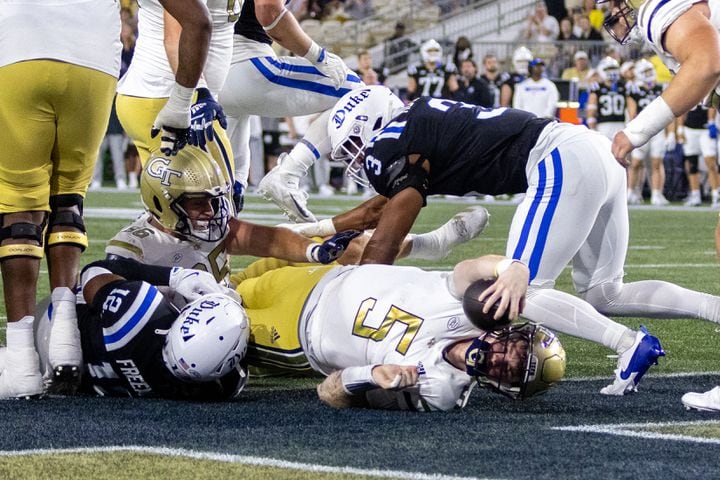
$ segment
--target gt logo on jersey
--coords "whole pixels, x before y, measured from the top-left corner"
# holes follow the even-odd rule
[[[145,172],[152,177],[160,179],[160,183],[166,186],[170,186],[170,181],[172,176],[182,177],[182,172],[168,168],[170,160],[162,157],[155,157],[148,165]]]

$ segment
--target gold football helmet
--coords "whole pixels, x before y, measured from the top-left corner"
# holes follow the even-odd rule
[[[564,349],[555,335],[547,329],[537,325],[527,323],[520,325],[513,325],[499,331],[487,332],[475,339],[466,352],[466,372],[476,379],[479,385],[515,399],[523,399],[543,393],[563,378],[565,372],[566,358]]]
[[[163,226],[184,237],[192,237],[202,241],[213,242],[221,240],[227,234],[230,211],[230,199],[231,191],[229,183],[210,154],[196,147],[187,145],[174,156],[166,156],[157,151],[152,154],[142,171],[140,183],[142,201],[145,207],[157,220]],[[212,206],[213,216],[210,220],[191,219],[184,205],[185,201],[198,198],[207,198]]]

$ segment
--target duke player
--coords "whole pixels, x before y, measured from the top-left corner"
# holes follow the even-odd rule
[[[76,371],[80,363],[74,297],[70,289],[74,286],[81,253],[88,245],[83,218],[83,199],[92,176],[97,153],[107,125],[120,66],[120,18],[118,1],[109,0],[71,0],[60,2],[29,0],[8,0],[0,8],[0,207],[0,263],[7,316],[7,345],[6,368],[0,376],[0,398],[37,396],[44,390],[32,337],[32,328],[41,258],[46,253],[53,306],[59,318],[50,340],[50,361],[57,374]]]
[[[229,117],[228,133],[234,141],[237,179],[246,186],[250,162],[249,137],[249,116],[282,117],[307,115],[327,111],[347,92],[362,85],[360,79],[352,73],[340,58],[320,47],[302,30],[294,16],[286,10],[284,0],[245,0],[235,30],[232,63],[227,80],[220,96],[220,102]],[[304,138],[287,154],[281,155],[279,166],[271,171],[258,185],[258,191],[266,198],[276,203],[294,222],[314,221],[315,217],[307,208],[307,194],[299,188],[299,180],[316,160],[329,152],[326,125],[328,113],[321,115],[309,126]],[[277,57],[271,46],[274,41],[293,53],[294,57]]]
[[[627,165],[627,156],[634,149],[642,145],[681,115],[688,112],[701,102],[716,108],[720,105],[720,15],[720,3],[716,0],[611,0],[611,15],[603,22],[606,29],[619,43],[626,43],[633,35],[649,45],[675,75],[666,90],[613,139],[612,152],[620,164]],[[703,396],[690,397],[686,403],[691,406],[704,398],[716,410],[720,410],[720,386]],[[605,3],[609,0],[596,0],[597,3]]]
[[[598,63],[597,71],[602,81],[592,85],[587,106],[587,123],[589,127],[595,129],[607,137],[612,139],[616,132],[622,129],[625,123],[626,101],[627,90],[625,82],[620,76],[620,67],[618,61],[611,57],[606,57]]]
[[[357,175],[362,169],[377,192],[387,199],[374,234],[365,249],[361,263],[392,263],[398,240],[409,230],[429,194],[461,195],[473,191],[492,194],[528,192],[517,209],[510,228],[506,256],[524,261],[530,267],[530,289],[523,317],[553,329],[600,343],[620,353],[616,381],[602,392],[621,395],[633,389],[647,368],[663,353],[657,339],[643,331],[635,332],[609,319],[602,314],[667,318],[690,317],[720,322],[720,298],[659,281],[622,282],[623,266],[628,244],[628,220],[625,172],[612,158],[609,139],[583,127],[560,123],[506,107],[492,110],[445,100],[420,99],[404,110],[390,91],[381,87],[366,87],[352,96],[364,99],[358,104],[348,97],[339,102],[329,124],[334,159],[348,162],[348,174]],[[573,283],[583,299],[552,289],[558,276],[570,261],[573,266]],[[342,223],[338,228],[353,228]]]
[[[718,131],[716,123],[716,110],[702,105],[698,105],[684,116],[679,119],[680,123],[677,128],[678,132],[678,138],[683,144],[683,155],[687,166],[690,191],[689,197],[685,202],[685,206],[700,206],[702,202],[700,187],[699,156],[703,157],[707,168],[708,180],[711,190],[711,208],[717,208],[720,203],[720,175],[718,171],[717,157],[718,153]]]
[[[442,48],[436,40],[430,39],[423,43],[420,48],[421,61],[410,65],[407,72],[408,81],[407,92],[408,101],[423,96],[428,96],[436,98],[452,98],[453,94],[459,90],[459,85],[457,79],[457,67],[452,63],[446,64],[442,62]]]
[[[475,377],[479,384],[514,398],[525,398],[544,391],[564,376],[565,352],[551,331],[526,324],[498,332],[484,332],[472,326],[463,313],[460,297],[474,279],[498,277],[493,287],[481,295],[492,303],[496,300],[514,319],[522,307],[529,271],[524,264],[497,256],[487,256],[458,263],[453,273],[424,271],[418,268],[377,265],[341,267],[289,267],[273,270],[242,282],[238,287],[249,316],[252,330],[247,356],[249,364],[271,369],[277,373],[306,373],[313,370],[327,376],[318,389],[320,400],[334,407],[364,407],[421,411],[447,410],[465,406]]]

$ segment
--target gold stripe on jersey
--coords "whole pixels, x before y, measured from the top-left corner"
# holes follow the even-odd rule
[[[142,249],[138,247],[127,242],[112,239],[108,242],[108,246],[112,246],[120,248],[127,250],[131,252],[141,259],[143,258],[143,253]]]
[[[289,373],[310,372],[309,365],[301,347],[298,329],[302,309],[312,290],[328,271],[337,267],[312,265],[301,267],[285,267],[269,271],[259,276],[246,279],[237,287],[250,320],[251,330],[248,348],[247,358],[250,365],[263,368],[272,373]]]
[[[75,194],[84,196],[92,176],[99,147],[107,127],[117,79],[100,71],[64,62],[49,60],[30,60],[0,67],[0,150],[2,157],[0,164],[0,213],[27,211],[49,211],[49,199],[50,195]]]

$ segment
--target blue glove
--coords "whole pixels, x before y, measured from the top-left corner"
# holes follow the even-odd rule
[[[244,191],[245,189],[242,183],[236,180],[235,179],[233,186],[232,198],[235,209],[235,215],[238,216],[239,212],[243,210],[244,206]]]
[[[196,103],[192,105],[190,111],[191,115],[190,130],[188,137],[188,142],[192,145],[205,149],[206,141],[213,141],[215,137],[213,129],[213,124],[214,120],[218,121],[223,129],[227,129],[227,121],[223,110],[219,103],[215,100],[210,92],[207,88],[199,88]]]
[[[709,137],[712,139],[717,139],[718,137],[718,130],[717,126],[713,123],[712,123],[708,125],[708,129]]]
[[[328,264],[338,259],[346,250],[350,242],[363,232],[353,230],[350,230],[337,233],[321,244],[310,244],[307,256],[309,261],[324,264]]]

